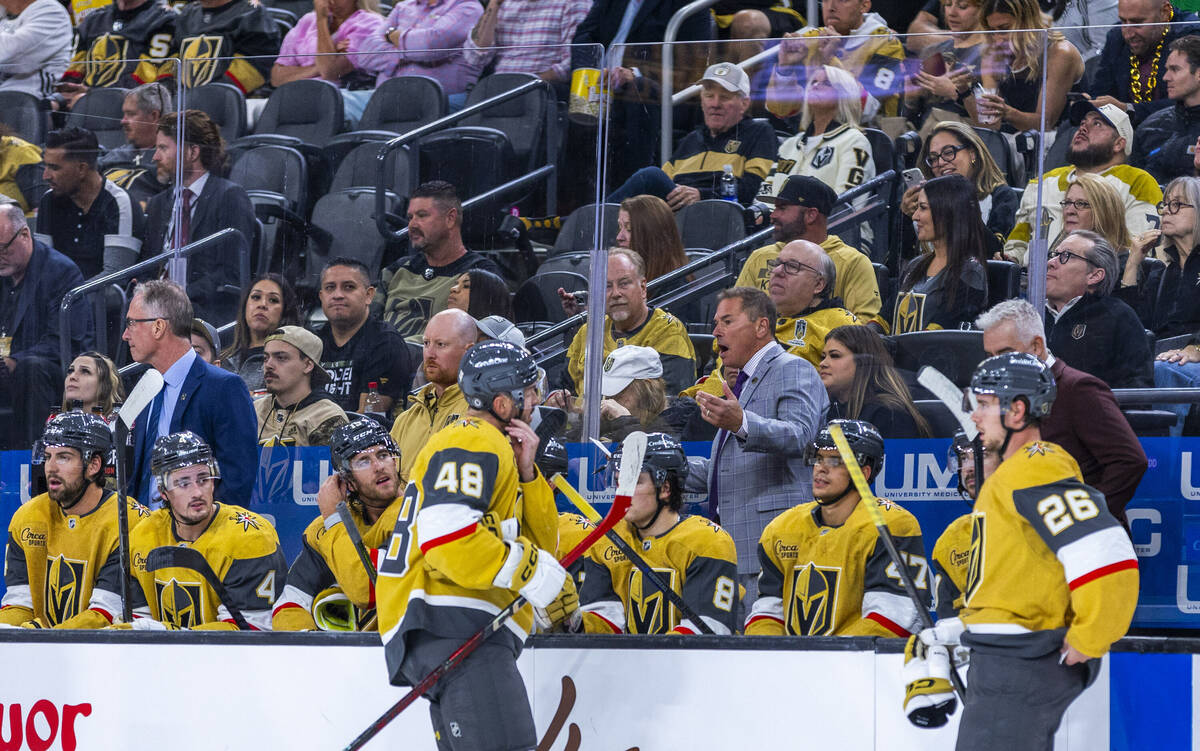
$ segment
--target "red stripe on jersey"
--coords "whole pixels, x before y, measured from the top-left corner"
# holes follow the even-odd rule
[[[1136,559],[1127,559],[1094,570],[1075,579],[1069,583],[1069,587],[1072,591],[1083,585],[1118,571],[1131,569],[1138,570],[1138,563]]]
[[[748,620],[745,624],[745,627],[748,628],[752,624],[760,620],[771,620],[783,625],[784,621],[781,619],[766,615],[755,615]]]
[[[96,607],[89,608],[89,609],[98,613],[107,619],[110,624],[113,622],[113,615],[104,610]]]
[[[866,618],[874,621],[888,630],[900,637],[907,637],[911,635],[910,632],[884,616],[876,612],[872,612],[867,614]]]
[[[678,626],[672,630],[675,633],[683,635],[695,635],[695,632],[688,628],[684,626]]]
[[[281,604],[271,613],[273,617],[278,614],[282,611],[288,608],[293,608],[304,609],[297,603],[289,601]]]
[[[225,76],[242,92],[244,96],[248,93],[243,85],[230,71],[226,71]]]
[[[236,622],[231,618],[226,619],[222,619],[221,623],[222,622],[228,623],[237,626]],[[256,631],[261,631],[251,623],[247,622],[247,624],[251,630]]]
[[[613,632],[618,634],[622,633],[622,629],[612,622],[602,616],[594,612],[589,614],[594,616],[603,622],[611,628]]]
[[[427,554],[429,550],[439,546],[465,537],[473,533],[479,524],[473,523],[470,525],[445,535],[433,539],[421,545],[420,548],[423,554]]]

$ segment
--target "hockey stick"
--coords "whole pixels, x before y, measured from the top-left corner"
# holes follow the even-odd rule
[[[907,565],[897,549],[878,506],[879,501],[872,491],[840,426],[835,424],[829,426],[829,432],[860,496],[860,503],[866,506],[867,510],[890,557],[898,572],[907,594],[916,608],[920,620],[924,628],[934,628],[934,623],[916,588]],[[955,668],[951,663],[950,670],[950,681],[960,700],[965,702],[965,688]]]
[[[242,630],[252,630],[242,613],[232,602],[223,584],[202,554],[194,548],[175,546],[161,546],[150,551],[147,556],[146,567],[148,571],[174,567],[189,569],[200,574],[216,593],[220,603],[224,605],[237,626]]]
[[[606,533],[606,537],[625,555],[651,584],[663,593],[664,597],[685,617],[693,623],[704,634],[714,634],[712,630],[662,578],[632,548],[614,529]],[[552,485],[557,489],[591,522],[596,523],[601,519],[599,512],[560,474],[556,474],[552,479]]]
[[[917,378],[918,382],[933,394],[937,399],[943,403],[960,424],[965,434],[972,444],[975,479],[975,495],[978,496],[984,480],[984,463],[982,439],[976,426],[967,411],[963,409],[963,396],[961,391],[952,381],[939,371],[929,366],[925,366],[920,369]],[[968,391],[968,396],[974,406],[973,395]]]
[[[127,490],[127,479],[125,475],[126,448],[125,444],[135,418],[142,413],[164,387],[163,375],[151,367],[141,377],[118,412],[119,418],[115,427],[116,465],[114,469],[118,496],[118,548],[121,580],[122,618],[125,623],[132,622],[132,608],[130,592],[132,577],[130,559],[128,513],[126,496]],[[147,426],[146,440],[150,440],[151,427]]]
[[[486,625],[472,636],[440,665],[422,679],[403,697],[345,747],[344,751],[355,751],[361,748],[402,712],[424,694],[444,675],[461,663],[491,635],[503,627],[504,622],[526,604],[524,596],[518,596]],[[619,469],[617,493],[608,515],[578,544],[558,562],[565,568],[570,566],[593,544],[623,518],[628,509],[639,478],[646,445],[646,433],[637,431],[628,435],[623,444],[623,459]]]
[[[336,507],[336,512],[341,520],[372,585],[376,585],[377,577],[377,571],[366,550],[364,542],[345,501],[339,501]]]

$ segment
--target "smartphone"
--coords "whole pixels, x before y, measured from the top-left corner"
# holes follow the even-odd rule
[[[924,173],[918,168],[906,169],[902,174],[906,190],[921,185],[925,180]]]
[[[934,76],[941,76],[946,74],[949,67],[945,58],[940,51],[931,55],[924,60],[922,64],[922,69],[927,73]]]

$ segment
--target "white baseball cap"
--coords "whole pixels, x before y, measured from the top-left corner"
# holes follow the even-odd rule
[[[1096,105],[1092,101],[1081,100],[1074,103],[1070,110],[1070,122],[1078,127],[1088,112],[1095,111],[1107,123],[1116,130],[1119,136],[1125,139],[1125,153],[1127,157],[1131,154],[1134,137],[1134,131],[1129,116],[1126,111],[1112,104]]]
[[[614,350],[606,359],[603,366],[601,387],[603,398],[617,395],[637,379],[650,379],[663,377],[662,363],[656,350],[649,347],[626,345]]]
[[[721,62],[708,67],[702,77],[696,84],[701,84],[706,81],[717,83],[727,90],[738,93],[746,97],[750,97],[750,79],[743,69],[734,64]]]

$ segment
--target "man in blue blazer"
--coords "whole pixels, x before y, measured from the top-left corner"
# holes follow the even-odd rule
[[[133,433],[134,443],[130,493],[144,504],[157,508],[162,505],[150,469],[151,448],[158,437],[186,430],[192,431],[212,447],[218,463],[222,482],[218,497],[224,502],[245,506],[249,503],[257,467],[256,418],[249,394],[240,377],[204,362],[191,348],[190,333],[193,316],[192,306],[182,288],[176,283],[164,280],[146,282],[138,286],[130,303],[123,338],[129,345],[132,359],[149,365],[161,373],[165,383],[163,390],[136,418]]]

